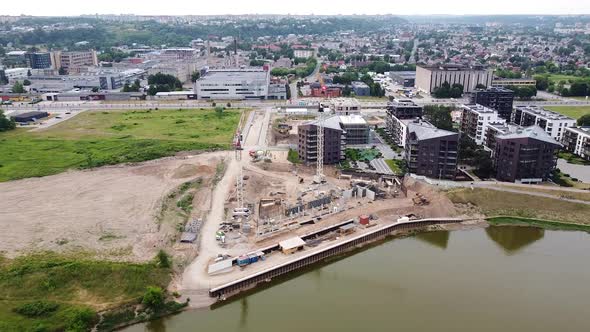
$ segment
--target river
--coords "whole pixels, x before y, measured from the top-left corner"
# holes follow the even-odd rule
[[[411,237],[386,241],[361,252],[337,260],[236,299],[214,309],[189,311],[167,318],[128,328],[125,332],[234,331],[270,332],[335,331],[537,331],[590,331],[590,265],[587,260],[590,249],[590,235],[582,232],[552,231],[529,227],[507,226],[492,226],[487,228],[463,231],[426,233]]]

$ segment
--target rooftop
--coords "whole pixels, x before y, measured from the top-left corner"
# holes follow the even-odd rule
[[[393,75],[398,76],[404,78],[415,78],[416,76],[416,72],[414,71],[392,71],[391,73],[390,71],[390,76]]]
[[[554,139],[548,134],[540,126],[535,125],[529,127],[521,128],[517,128],[516,131],[505,134],[499,135],[498,134],[497,139],[510,139],[527,138],[531,138],[543,141],[549,143],[557,145],[562,145]]]
[[[297,248],[302,246],[305,245],[305,241],[303,240],[299,237],[293,237],[286,240],[279,242],[279,246],[284,250],[287,250]]]
[[[204,81],[212,79],[217,80],[265,80],[268,76],[268,72],[263,70],[255,69],[223,69],[219,70],[210,70],[198,80],[200,81]]]
[[[541,107],[537,106],[524,106],[520,107],[516,107],[516,109],[525,112],[550,120],[570,120],[575,121],[575,119],[553,111],[547,110]]]
[[[491,108],[478,104],[465,104],[467,105],[463,105],[463,109],[471,111],[480,114],[490,114],[497,113],[497,111]]]
[[[460,64],[440,64],[442,65],[422,66],[420,65],[416,67],[426,69],[432,71],[480,71],[487,70],[484,66],[476,65],[472,66],[468,66]]]
[[[414,133],[418,140],[426,140],[430,139],[443,137],[447,136],[458,135],[458,133],[440,129],[437,128],[433,125],[428,122],[424,121],[415,120],[414,122],[408,123],[408,133]]]
[[[396,107],[418,107],[422,108],[411,100],[409,99],[394,99],[394,100],[390,102],[389,101],[387,106]]]
[[[350,115],[340,116],[340,122],[344,125],[366,125],[367,123],[365,119],[361,116],[356,114],[354,115]]]
[[[581,134],[586,135],[590,135],[590,126],[585,126],[581,127],[573,127],[565,128],[568,130]]]

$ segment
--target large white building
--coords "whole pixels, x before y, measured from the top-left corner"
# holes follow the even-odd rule
[[[564,135],[562,141],[566,150],[583,158],[590,161],[590,127],[569,127],[565,129]]]
[[[523,127],[527,127],[537,125],[542,128],[554,139],[560,143],[566,128],[576,126],[576,120],[556,112],[550,111],[537,106],[523,106],[521,107],[516,107],[512,114],[512,122]]]
[[[475,141],[479,145],[487,145],[486,140],[488,127],[491,125],[503,125],[507,122],[500,117],[496,110],[477,104],[473,104],[469,105],[463,105],[463,110],[461,122],[461,131]]]
[[[9,82],[21,81],[28,78],[28,74],[31,69],[32,68],[12,68],[10,69],[5,69],[5,75]]]
[[[475,91],[477,85],[481,84],[487,87],[492,86],[493,70],[477,66],[471,67],[460,65],[445,64],[438,66],[417,66],[416,73],[415,85],[417,89],[426,93],[430,94],[437,88],[443,85],[447,81],[451,86],[456,83],[463,85],[465,92]]]
[[[217,99],[236,100],[247,99],[267,99],[270,80],[270,75],[268,71],[257,69],[225,69],[221,70],[210,70],[203,75],[200,79],[195,82],[194,90],[198,99],[214,100]]]

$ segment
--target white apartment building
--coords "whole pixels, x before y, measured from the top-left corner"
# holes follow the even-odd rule
[[[21,81],[28,78],[28,74],[31,69],[32,68],[12,68],[10,69],[5,69],[5,75],[9,82]]]
[[[566,150],[587,160],[590,160],[590,127],[569,127],[565,129],[565,130],[562,142],[564,145],[565,150]]]
[[[473,104],[469,105],[462,105],[463,110],[461,122],[461,131],[466,134],[471,138],[475,140],[476,144],[481,145],[487,145],[487,130],[490,125],[501,125],[506,124],[506,120],[501,118],[496,110],[477,104]]]
[[[219,99],[233,100],[252,99],[267,99],[269,90],[270,76],[268,71],[257,69],[224,69],[222,70],[211,70],[206,73],[198,80],[195,83],[194,91],[197,95],[198,99],[212,100]]]
[[[533,125],[537,125],[545,130],[551,137],[559,142],[561,142],[566,128],[576,126],[576,120],[556,112],[550,111],[537,106],[523,106],[515,108],[512,114],[512,122],[523,127],[528,127]]]

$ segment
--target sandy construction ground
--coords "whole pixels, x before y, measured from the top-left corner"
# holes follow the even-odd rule
[[[222,158],[227,157],[228,152],[216,152],[192,156],[160,159],[139,164],[107,167],[84,171],[73,171],[51,176],[0,183],[0,251],[10,258],[23,253],[46,250],[62,252],[75,251],[86,251],[99,257],[118,260],[146,261],[152,259],[158,249],[172,246],[177,233],[172,225],[162,225],[157,218],[162,205],[163,197],[183,183],[199,177],[212,177],[215,173],[215,168]]]

